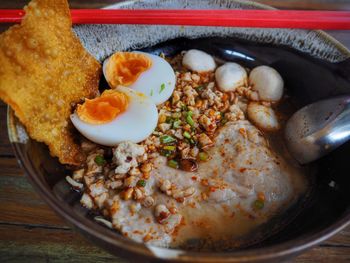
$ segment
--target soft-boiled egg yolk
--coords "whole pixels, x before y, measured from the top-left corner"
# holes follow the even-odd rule
[[[139,78],[140,74],[149,69],[152,65],[152,61],[149,57],[145,55],[140,53],[124,52],[117,52],[109,58],[109,62],[106,66],[106,78],[113,89],[119,85],[125,86],[129,86],[135,82]]]
[[[93,124],[101,124],[109,122],[116,118],[119,114],[124,113],[128,106],[128,99],[127,95],[121,92],[114,90],[105,90],[100,97],[90,100],[86,99],[83,105],[78,105],[76,112],[80,119],[88,123]]]
[[[130,141],[136,143],[140,142],[149,137],[157,126],[158,118],[158,112],[155,104],[148,96],[127,87],[119,86],[115,89],[105,91],[100,97],[85,103],[71,115],[71,120],[73,124],[80,133],[90,140],[101,145],[111,146],[115,146],[124,141]]]
[[[176,77],[173,69],[169,63],[163,58],[159,56],[147,53],[135,51],[136,52],[117,52],[103,62],[103,72],[106,79],[111,88],[115,88],[119,85],[126,86],[136,91],[138,91],[150,97],[152,101],[158,105],[163,103],[170,98],[174,90],[176,82]]]

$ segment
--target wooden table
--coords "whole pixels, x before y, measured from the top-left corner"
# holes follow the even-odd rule
[[[91,244],[75,232],[51,210],[35,192],[18,165],[7,136],[6,115],[7,106],[0,101],[0,231],[0,262],[86,262],[127,262],[122,259],[113,256]],[[329,240],[301,255],[293,262],[350,262],[350,226]],[[350,10],[350,4],[347,0],[330,1],[312,0],[308,1],[294,0],[260,0],[259,2],[275,5],[280,8],[300,8],[313,9]],[[75,0],[70,2],[73,7],[99,7],[114,1],[109,0],[97,1],[98,0],[82,1]],[[0,8],[20,8],[28,1],[22,0],[1,0]],[[342,31],[328,32],[350,48],[350,32]]]

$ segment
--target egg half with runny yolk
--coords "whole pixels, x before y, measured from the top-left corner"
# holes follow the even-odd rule
[[[143,93],[148,96],[158,105],[168,100],[171,96],[174,90],[176,82],[176,77],[174,71],[169,63],[164,59],[159,56],[142,52],[116,52],[104,61],[103,66],[103,72],[106,79],[111,88],[115,88],[121,85]]]
[[[96,143],[107,146],[114,146],[124,141],[130,141],[136,143],[140,142],[147,138],[153,132],[157,125],[158,117],[157,109],[155,104],[150,98],[139,92],[120,86],[118,88],[104,91],[101,96],[91,100],[86,99],[84,103],[77,106],[76,110],[71,116],[71,120],[73,124],[79,131],[83,135],[90,140]]]

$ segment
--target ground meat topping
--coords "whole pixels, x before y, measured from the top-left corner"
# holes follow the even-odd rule
[[[241,88],[236,92],[222,92],[216,86],[214,72],[209,72],[197,74],[185,71],[180,67],[180,70],[176,72],[177,79],[176,86],[171,99],[163,104],[158,106],[159,114],[159,120],[156,132],[142,143],[150,156],[157,157],[153,154],[158,154],[167,157],[169,166],[173,168],[182,169],[189,171],[193,171],[197,169],[197,162],[209,159],[206,153],[213,144],[213,138],[217,130],[224,125],[228,121],[233,121],[245,119],[244,113],[238,105],[240,96],[244,99],[253,97],[253,92],[248,88]],[[172,61],[175,68],[178,68],[179,62],[183,57],[180,55]]]
[[[128,172],[131,168],[139,166],[138,165],[137,158],[141,156],[145,153],[145,150],[143,146],[127,141],[128,142],[123,142],[121,143],[114,149],[113,154],[113,160],[117,166],[115,170],[116,175],[117,174],[124,174]]]
[[[155,207],[155,216],[157,220],[160,224],[164,223],[164,222],[171,214],[167,207],[165,205],[161,204]]]

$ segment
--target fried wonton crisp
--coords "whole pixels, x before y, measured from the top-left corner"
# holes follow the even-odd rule
[[[72,24],[67,0],[33,0],[25,9],[26,14],[21,24],[13,26],[0,36],[0,98],[10,105],[14,110],[16,115],[25,126],[31,138],[47,144],[52,155],[58,157],[60,162],[64,164],[79,165],[84,159],[80,146],[74,141],[72,133],[72,126],[69,119],[72,109],[72,105],[86,98],[91,98],[97,95],[101,68],[99,63],[85,50],[71,28]]]

